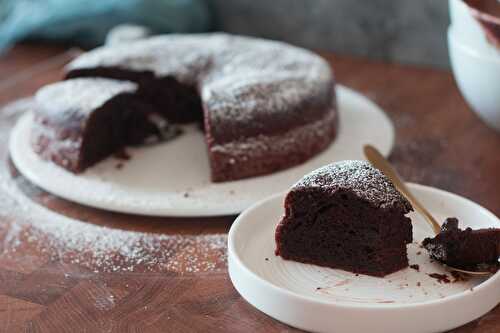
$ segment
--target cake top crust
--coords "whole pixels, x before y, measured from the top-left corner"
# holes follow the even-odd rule
[[[375,168],[369,163],[365,161],[355,160],[347,160],[327,165],[316,170],[306,175],[292,187],[291,191],[315,188],[319,188],[331,192],[335,192],[339,190],[345,190],[350,191],[360,198],[377,207],[384,208],[392,208],[399,209],[406,214],[413,209],[411,205],[405,197],[398,191],[390,180],[379,170]]]
[[[37,114],[51,117],[52,120],[65,115],[68,116],[73,113],[77,113],[81,116],[85,116],[89,114],[94,110],[100,107],[112,98],[120,94],[127,93],[136,93],[138,85],[132,82],[100,78],[79,78],[71,80],[58,82],[45,86],[38,91],[35,96],[35,100],[37,105]]]
[[[204,34],[173,34],[157,36],[123,45],[101,47],[81,55],[68,65],[66,69],[67,73],[98,68],[115,68],[138,72],[151,71],[155,77],[173,77],[180,82],[197,88],[208,117],[214,122],[224,122],[225,126],[219,126],[213,129],[213,137],[233,137],[282,132],[301,124],[323,118],[326,112],[331,112],[335,106],[334,81],[331,69],[327,62],[313,52],[281,42],[219,33],[206,33]]]

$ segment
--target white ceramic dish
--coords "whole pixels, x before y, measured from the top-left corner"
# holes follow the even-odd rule
[[[283,213],[284,194],[279,194],[258,203],[241,214],[233,224],[228,237],[228,267],[231,280],[238,291],[247,301],[261,311],[278,320],[295,327],[316,332],[406,332],[441,332],[460,326],[485,314],[500,302],[500,271],[488,279],[476,278],[464,282],[440,283],[426,274],[431,273],[447,274],[440,264],[431,263],[425,251],[412,243],[408,249],[410,264],[419,264],[420,271],[408,268],[382,278],[353,274],[348,272],[287,261],[275,256],[274,230]],[[441,221],[450,216],[459,217],[461,227],[469,226],[473,228],[500,227],[500,220],[487,210],[467,199],[444,191],[416,184],[409,184],[410,188],[423,203]],[[411,214],[414,232],[414,241],[419,242],[433,232],[417,214]]]
[[[500,132],[500,53],[492,56],[487,55],[468,44],[464,38],[458,34],[454,27],[450,27],[448,31],[448,44],[450,59],[455,79],[463,96],[475,112],[489,125]]]
[[[354,91],[342,86],[337,87],[340,123],[338,137],[327,150],[302,165],[266,176],[237,181],[215,184],[210,182],[208,159],[202,133],[192,127],[186,128],[186,132],[175,140],[156,146],[138,149],[129,149],[132,159],[126,162],[120,170],[115,169],[118,161],[112,158],[106,160],[80,175],[75,175],[49,162],[42,160],[31,149],[30,143],[31,113],[22,117],[12,132],[10,143],[11,158],[20,172],[36,185],[58,196],[81,204],[113,211],[136,214],[160,216],[209,216],[237,214],[259,200],[273,194],[285,191],[293,183],[307,173],[321,166],[337,160],[352,159],[363,159],[362,144],[369,143],[376,146],[387,156],[391,150],[394,140],[394,128],[389,119],[380,108],[365,97]]]

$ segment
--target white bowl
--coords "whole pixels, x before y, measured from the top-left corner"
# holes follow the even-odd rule
[[[493,56],[500,55],[500,51],[487,40],[485,32],[475,17],[474,19],[472,12],[468,5],[461,0],[449,0],[449,8],[450,12],[451,26],[457,36],[469,46],[486,55]]]
[[[471,107],[485,123],[499,131],[500,131],[500,53],[492,54],[488,54],[468,43],[466,38],[455,30],[455,26],[448,28],[448,40],[449,54],[452,68],[455,79],[462,94]]]

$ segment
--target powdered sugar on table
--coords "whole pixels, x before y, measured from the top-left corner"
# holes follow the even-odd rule
[[[24,193],[28,191],[39,191],[21,177],[14,177],[9,169],[7,147],[10,130],[19,116],[30,104],[30,100],[23,100],[9,106],[0,112],[0,155],[2,162],[0,169],[0,257],[4,259],[8,258],[12,261],[22,261],[24,256],[15,255],[17,251],[28,244],[38,254],[49,260],[59,260],[65,263],[77,265],[96,272],[129,272],[140,271],[171,272],[182,274],[223,270],[226,266],[226,244],[227,238],[225,234],[196,234],[178,235],[158,234],[112,228],[70,218],[55,212],[33,201],[30,197],[39,193]],[[21,266],[23,262],[17,262]]]

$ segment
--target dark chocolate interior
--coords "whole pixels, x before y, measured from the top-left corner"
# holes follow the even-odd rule
[[[496,228],[472,230],[470,227],[463,230],[458,227],[459,221],[455,218],[448,218],[443,224],[441,228],[441,232],[433,238],[427,238],[423,240],[423,245],[429,252],[432,258],[455,267],[467,268],[474,265],[497,263],[500,255],[500,229]]]
[[[201,100],[195,87],[180,83],[173,77],[155,78],[152,72],[146,71],[139,72],[126,70],[118,68],[95,68],[70,71],[65,79],[80,77],[103,77],[136,82],[139,86],[138,92],[134,94],[121,94],[112,98],[90,117],[83,137],[84,141],[78,169],[83,170],[96,163],[126,146],[143,144],[148,139],[155,135],[160,141],[160,130],[153,120],[152,114],[165,119],[169,124],[180,123],[199,123],[201,127],[203,123],[203,114]]]
[[[313,190],[306,193],[302,192],[296,194],[287,199],[286,208],[286,216],[276,232],[277,249],[276,253],[286,259],[328,267],[344,269],[349,271],[377,276],[383,276],[407,266],[406,244],[412,242],[412,229],[410,220],[398,211],[374,207],[349,191],[337,191],[331,194]]]
[[[180,83],[173,77],[156,78],[152,71],[135,71],[123,69],[115,67],[98,67],[89,69],[80,69],[71,71],[66,75],[66,79],[86,77],[103,77],[112,79],[132,81],[139,85],[139,89],[137,97],[141,99],[146,103],[156,108],[158,113],[164,116],[172,123],[182,123],[197,122],[202,123],[203,118],[202,103],[196,87]]]

